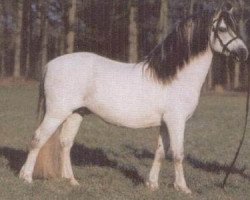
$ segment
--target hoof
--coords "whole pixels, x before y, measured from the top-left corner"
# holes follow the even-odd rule
[[[147,184],[147,186],[151,191],[155,191],[159,189],[159,186],[157,182],[147,181],[146,186]]]
[[[181,186],[175,183],[174,184],[174,188],[178,191],[180,191],[187,194],[192,194],[191,190],[186,186]]]
[[[72,179],[70,179],[70,185],[75,186],[79,186],[79,185],[78,181],[74,178]]]
[[[24,180],[24,181],[28,183],[32,183],[32,175],[28,173],[25,173],[23,169],[22,169],[19,174],[19,178]]]

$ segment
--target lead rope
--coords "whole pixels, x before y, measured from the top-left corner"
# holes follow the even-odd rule
[[[248,74],[248,78],[247,95],[246,110],[245,119],[245,123],[244,125],[243,134],[241,139],[239,145],[235,154],[235,156],[231,163],[229,168],[226,173],[226,175],[224,179],[222,184],[222,188],[224,189],[228,178],[235,164],[239,154],[245,138],[247,126],[248,119],[249,107],[249,102],[250,90],[249,92],[250,88],[250,70],[248,66],[247,65]],[[245,66],[245,63],[244,64]]]

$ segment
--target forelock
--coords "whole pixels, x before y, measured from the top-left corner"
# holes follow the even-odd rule
[[[223,20],[227,26],[228,27],[232,30],[232,31],[237,32],[237,28],[236,21],[233,15],[228,12],[224,11],[220,14],[219,20],[220,18],[220,21]]]

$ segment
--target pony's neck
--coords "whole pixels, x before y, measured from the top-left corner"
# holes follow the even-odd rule
[[[182,86],[186,85],[185,86],[193,91],[200,93],[201,89],[202,86],[205,81],[207,75],[212,61],[213,54],[211,49],[208,45],[208,48],[202,53],[191,59],[189,63],[179,72],[176,80],[176,84],[179,81]]]

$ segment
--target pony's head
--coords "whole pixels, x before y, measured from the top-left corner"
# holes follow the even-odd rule
[[[209,10],[205,10],[178,23],[174,30],[158,45],[154,48],[146,58],[146,62],[151,73],[158,80],[164,83],[172,80],[180,70],[186,66],[193,59],[210,49],[215,52],[221,53],[227,56],[232,56],[239,60],[246,60],[248,56],[248,51],[246,46],[238,34],[237,27],[232,12],[232,6],[226,3],[217,11]]]
[[[233,9],[232,5],[228,3],[224,3],[219,10],[215,15],[213,19],[210,36],[210,46],[212,50],[216,52],[221,53],[227,56],[231,56],[239,60],[243,61],[247,59],[248,55],[248,51],[246,46],[240,37],[237,28],[234,17],[233,16]]]

